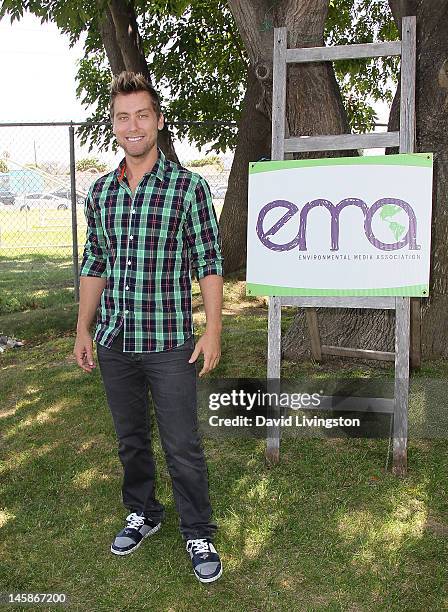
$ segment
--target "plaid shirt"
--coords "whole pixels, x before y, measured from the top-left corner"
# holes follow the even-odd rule
[[[126,178],[125,158],[121,162],[117,169],[94,182],[89,191],[85,204],[87,231],[80,276],[106,277],[106,286],[101,297],[94,337],[96,342],[109,347],[124,325],[124,351],[137,353],[169,350],[184,343],[193,333],[191,302],[191,268],[199,279],[211,274],[222,275],[222,260],[218,226],[208,185],[202,177],[165,158],[159,149],[159,157],[152,170],[144,175],[133,196]]]

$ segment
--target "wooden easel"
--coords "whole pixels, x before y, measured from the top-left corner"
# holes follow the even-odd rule
[[[287,49],[287,28],[275,28],[274,33],[272,132],[272,160],[283,160],[285,153],[394,147],[399,146],[400,153],[414,153],[415,126],[416,17],[404,17],[402,24],[402,41],[326,47]],[[410,336],[410,297],[269,297],[268,330],[268,355],[267,376],[270,381],[280,381],[281,353],[281,306],[292,306],[306,308],[307,323],[310,331],[313,356],[320,359],[321,353],[395,360],[394,399],[375,398],[375,411],[393,414],[393,457],[392,472],[398,475],[405,475],[407,470],[407,448]],[[353,134],[307,137],[285,137],[286,95],[286,71],[288,63],[307,63],[356,58],[377,57],[390,55],[401,56],[401,91],[400,128],[398,132],[375,133],[358,135]],[[315,307],[387,309],[395,310],[395,353],[339,347],[321,346]],[[279,462],[280,427],[268,428],[266,455],[271,462]],[[327,397],[321,408],[333,408],[332,397]],[[419,343],[419,338],[414,336],[414,342]],[[418,300],[412,300],[420,308]],[[416,307],[413,314],[419,315]]]

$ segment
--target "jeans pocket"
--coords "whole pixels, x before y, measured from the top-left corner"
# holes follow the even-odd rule
[[[194,350],[195,346],[195,341],[194,336],[192,336],[186,341],[185,346],[188,348]]]
[[[186,340],[183,344],[179,345],[172,350],[176,351],[180,351],[179,352],[187,350],[193,351],[195,346],[194,336],[191,336],[190,338]]]

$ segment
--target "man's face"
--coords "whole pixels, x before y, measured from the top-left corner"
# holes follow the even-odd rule
[[[143,157],[156,146],[158,130],[163,128],[164,123],[164,119],[162,114],[157,118],[153,105],[152,98],[148,92],[143,91],[126,94],[118,94],[115,99],[114,104],[113,131],[116,137],[118,143],[124,150],[127,155],[131,157]]]

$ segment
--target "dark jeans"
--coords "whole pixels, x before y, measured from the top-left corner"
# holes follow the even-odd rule
[[[109,406],[113,419],[119,445],[118,452],[124,471],[122,493],[124,505],[131,511],[143,511],[146,516],[158,522],[164,517],[164,506],[155,498],[155,463],[151,447],[148,393],[151,390],[160,437],[172,483],[175,502],[180,519],[180,529],[184,539],[207,537],[212,537],[217,528],[210,520],[212,512],[209,499],[207,469],[198,431],[196,393],[196,366],[188,363],[194,348],[194,339],[190,338],[185,344],[168,351],[149,353],[123,353],[123,329],[110,348],[97,344],[97,356]]]

